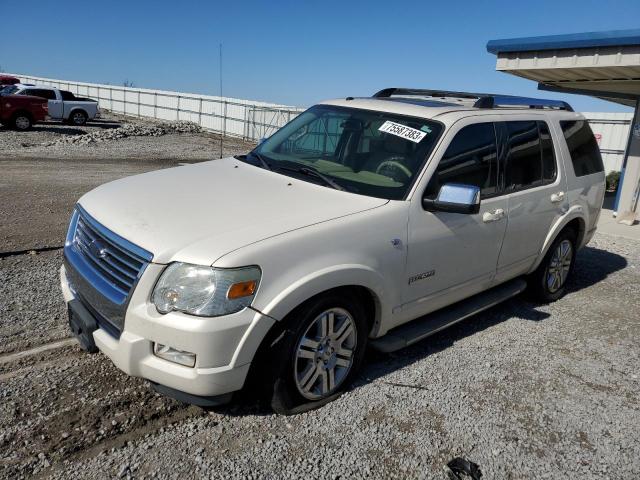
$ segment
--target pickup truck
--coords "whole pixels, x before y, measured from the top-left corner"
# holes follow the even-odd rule
[[[20,80],[16,77],[12,77],[14,76],[0,74],[0,87],[8,85],[12,85],[20,83]]]
[[[29,86],[21,84],[3,89],[3,93],[17,95],[29,95],[44,98],[48,100],[49,114],[51,119],[65,121],[71,125],[80,126],[85,125],[88,120],[92,120],[99,117],[98,101],[88,98],[76,97],[72,92],[60,90],[52,87],[44,86]]]
[[[125,373],[148,379],[157,391],[189,403],[208,405],[222,404],[247,385],[270,401],[275,412],[294,413],[323,405],[345,391],[356,377],[368,346],[386,353],[399,350],[526,290],[542,304],[558,300],[569,288],[578,250],[588,243],[596,229],[605,191],[605,175],[599,148],[587,121],[564,101],[434,90],[387,88],[368,98],[345,98],[323,102],[305,111],[245,155],[142,174],[103,185],[81,197],[71,217],[61,271],[62,292],[68,305],[70,328],[86,351],[104,353]]]
[[[40,97],[30,96],[14,96],[5,94],[3,90],[0,94],[0,124],[8,126],[17,130],[27,130],[31,128],[33,124],[48,119],[48,102],[44,99]]]

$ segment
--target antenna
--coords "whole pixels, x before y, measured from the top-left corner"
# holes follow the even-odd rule
[[[222,84],[222,42],[219,45],[219,71],[220,93],[220,98],[221,98],[220,102],[221,110],[223,107],[222,99],[223,93]],[[224,126],[225,126],[224,117],[225,113],[223,110],[221,118],[221,123],[222,127],[221,130],[222,132],[220,138],[220,154],[219,158],[223,158],[223,139],[225,135]]]

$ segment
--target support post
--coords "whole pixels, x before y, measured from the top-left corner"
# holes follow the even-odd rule
[[[640,98],[636,103],[634,114],[630,129],[628,146],[623,163],[620,190],[617,205],[617,216],[618,222],[623,224],[632,225],[638,220],[640,197]]]

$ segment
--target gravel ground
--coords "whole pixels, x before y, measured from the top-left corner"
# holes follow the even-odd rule
[[[174,478],[195,477],[226,478],[446,478],[442,467],[455,455],[476,461],[487,479],[522,478],[636,478],[640,465],[640,380],[637,368],[640,358],[640,298],[640,241],[599,234],[580,253],[568,296],[553,304],[539,307],[519,296],[414,346],[391,355],[371,354],[354,389],[322,409],[291,417],[276,416],[248,399],[211,412],[186,406],[153,393],[144,381],[121,374],[103,355],[85,355],[74,345],[10,361],[0,355],[0,477],[77,478]],[[60,262],[59,252],[0,260],[1,305],[9,305],[9,316],[1,315],[0,336],[5,351],[61,337],[65,320],[55,273]]]

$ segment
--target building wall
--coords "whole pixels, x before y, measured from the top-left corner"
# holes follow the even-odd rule
[[[583,112],[583,115],[587,118],[599,144],[602,155],[606,173],[613,171],[620,171],[623,161],[625,150],[627,144],[632,117],[634,113]]]

